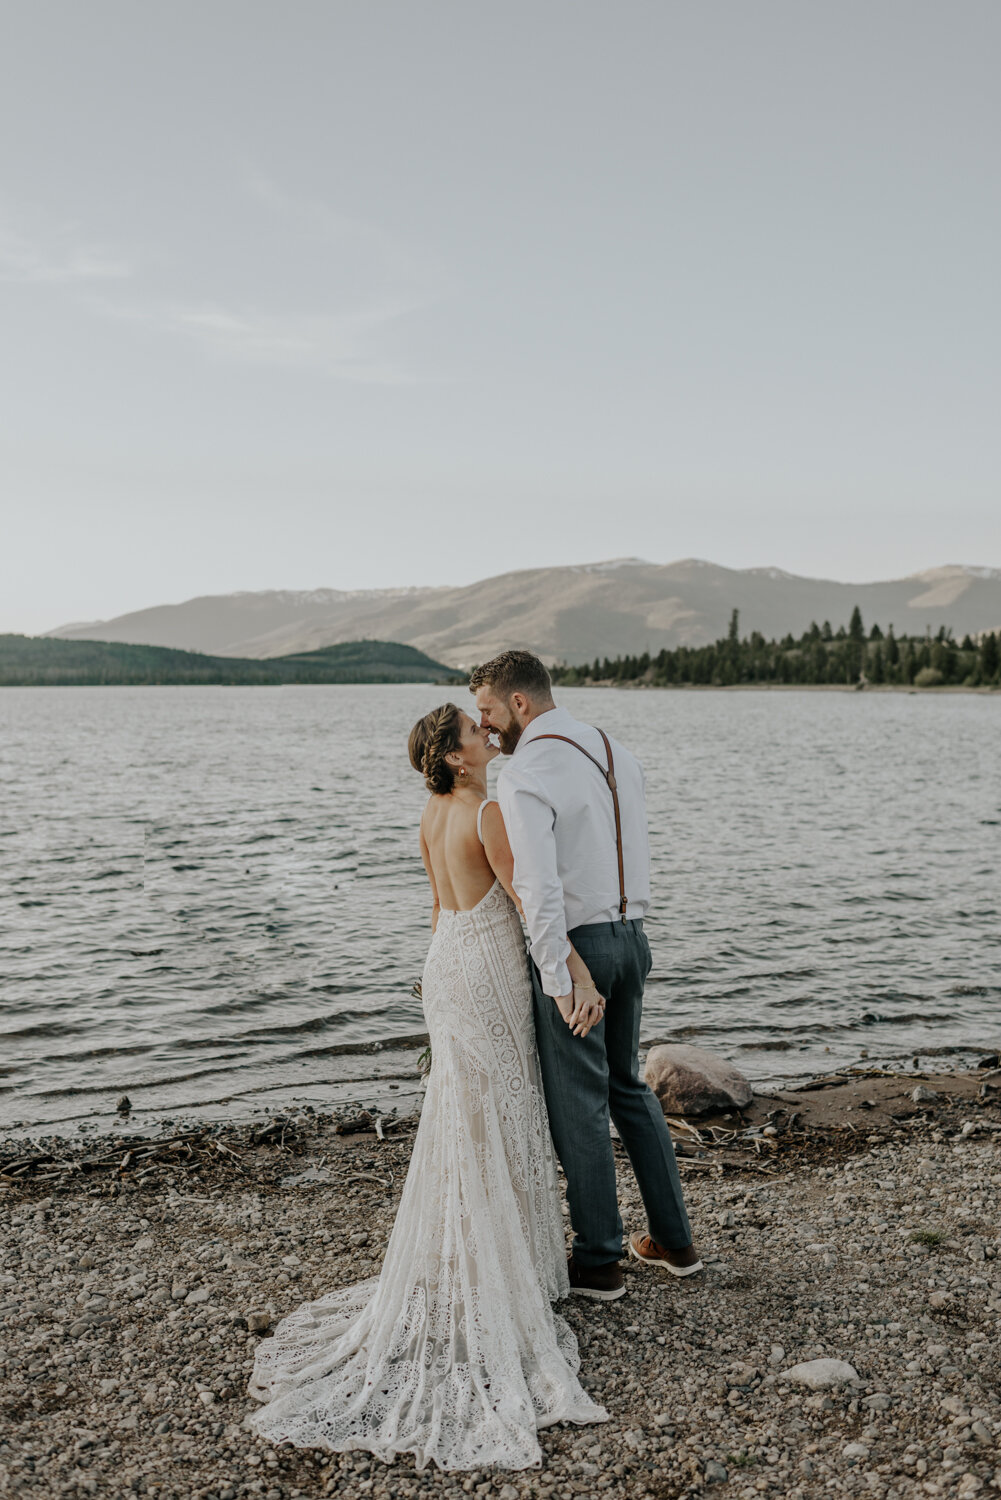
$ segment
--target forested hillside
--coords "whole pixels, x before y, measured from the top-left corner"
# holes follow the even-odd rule
[[[207,656],[194,652],[160,647],[110,642],[0,635],[0,686],[129,685],[166,685],[199,684],[244,685],[457,681],[457,673],[409,645],[373,640],[344,642],[314,651],[265,660]]]
[[[646,683],[655,686],[707,685],[722,686],[763,683],[814,685],[894,685],[927,688],[946,686],[1000,686],[1001,632],[986,632],[975,641],[967,635],[958,643],[945,625],[933,636],[896,636],[891,626],[885,633],[876,623],[867,632],[857,606],[848,626],[833,631],[828,621],[819,626],[815,623],[797,639],[789,633],[780,640],[766,640],[758,631],[741,638],[738,611],[733,609],[728,635],[709,645],[599,659],[589,666],[554,668],[554,680],[566,685],[591,682]]]

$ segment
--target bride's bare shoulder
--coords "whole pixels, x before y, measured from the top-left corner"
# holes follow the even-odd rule
[[[453,799],[449,795],[433,793],[427,799],[422,815],[422,819],[438,816]]]
[[[426,803],[421,818],[421,829],[426,835],[433,829],[444,824],[450,815],[450,805],[454,800],[446,794],[431,794]]]

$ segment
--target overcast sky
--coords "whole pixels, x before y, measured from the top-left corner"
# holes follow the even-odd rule
[[[862,581],[950,562],[1001,566],[999,469],[1001,8],[994,0],[682,0],[510,0],[491,5],[459,0],[164,0],[0,0],[0,629],[33,631],[205,593],[245,589],[463,583],[511,568],[635,555],[663,562],[687,556]]]

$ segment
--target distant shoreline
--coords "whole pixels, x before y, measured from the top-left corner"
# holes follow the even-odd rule
[[[608,680],[574,684],[575,687],[614,688],[630,691],[717,693],[767,692],[785,693],[789,692],[859,694],[900,694],[930,698],[956,695],[1001,696],[1001,689],[996,685],[967,686],[954,684],[923,688],[900,684],[867,684],[864,688],[848,684],[767,683],[705,684],[682,683],[654,684],[642,682],[619,682]],[[558,690],[567,684],[556,684]]]
[[[827,693],[874,695],[910,695],[931,699],[945,696],[964,695],[1001,697],[1001,687],[994,685],[965,686],[958,684],[921,688],[900,684],[870,684],[862,688],[848,684],[767,683],[707,684],[679,683],[652,684],[647,682],[604,680],[569,684],[556,682],[555,691],[584,689],[617,690],[628,692],[733,693]],[[373,677],[364,680],[317,682],[204,681],[140,682],[131,681],[26,683],[0,681],[0,689],[125,688],[161,689],[192,688],[294,688],[375,686],[390,687],[435,686],[456,690],[464,687],[461,682],[427,678],[405,680]]]
[[[385,687],[438,686],[451,688],[462,687],[461,683],[428,679],[405,679],[372,677],[345,681],[297,681],[279,682],[210,681],[142,682],[131,681],[26,683],[0,681],[0,689],[23,689],[27,690],[48,689],[136,688],[147,689],[208,688],[258,688],[267,689],[376,686]]]

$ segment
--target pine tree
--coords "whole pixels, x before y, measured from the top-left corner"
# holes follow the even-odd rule
[[[852,613],[847,634],[845,657],[845,666],[846,680],[852,682],[859,680],[864,669],[865,647],[865,634],[860,609],[856,604]],[[839,639],[843,633],[839,630]]]
[[[895,667],[898,663],[900,659],[900,653],[898,643],[894,635],[892,623],[891,622],[886,640],[886,658],[887,662],[891,667]]]

